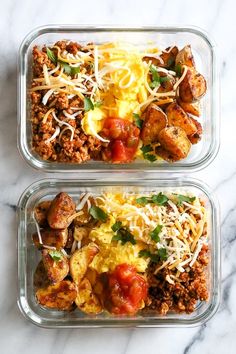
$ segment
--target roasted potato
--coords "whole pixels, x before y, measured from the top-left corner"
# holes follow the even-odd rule
[[[42,257],[43,263],[49,279],[51,282],[56,283],[61,281],[68,275],[69,271],[69,262],[66,256],[64,256],[62,252],[53,250],[43,249],[42,252]]]
[[[177,103],[173,102],[167,107],[166,112],[169,127],[170,126],[176,126],[181,128],[185,131],[187,135],[191,135],[195,133],[197,129],[195,125],[192,121],[191,119],[185,112]]]
[[[48,223],[51,228],[56,229],[64,229],[68,227],[70,222],[68,221],[69,217],[73,215],[75,212],[75,204],[72,198],[66,193],[62,192],[57,195],[52,202],[48,211],[47,216]]]
[[[159,133],[162,129],[166,127],[167,123],[167,119],[166,115],[158,106],[153,103],[149,105],[144,114],[144,121],[143,126],[141,132],[141,138],[143,142],[144,146],[155,142],[158,142],[158,137]]]
[[[41,260],[38,265],[35,271],[34,276],[34,285],[36,289],[43,288],[47,287],[50,283],[50,281],[48,277],[47,273],[42,260]]]
[[[182,81],[179,86],[179,96],[181,100],[182,101],[188,103],[192,103],[200,99],[206,92],[207,87],[205,78],[199,73],[194,69],[188,68],[187,73]]]
[[[90,282],[87,278],[84,278],[81,282],[78,288],[78,294],[75,300],[75,302],[79,309],[84,312],[88,314],[97,314],[102,313],[103,309],[98,298],[94,293]]]
[[[198,117],[200,116],[200,106],[199,101],[197,101],[193,103],[188,103],[184,102],[179,99],[178,98],[178,103],[185,112]]]
[[[38,233],[34,233],[32,236],[33,241],[36,247],[39,248],[43,247],[43,245],[57,247],[55,248],[59,249],[64,248],[67,242],[68,236],[68,229],[57,230],[48,228],[40,231],[43,244],[42,246],[39,241]]]
[[[81,211],[83,211],[83,215],[77,216],[74,220],[74,225],[77,227],[86,225],[92,221],[93,219],[92,217],[89,213],[88,203],[86,202],[84,206]],[[88,200],[90,202],[91,206],[94,205],[94,199],[90,197]]]
[[[175,61],[176,65],[185,65],[190,67],[194,67],[195,69],[195,63],[193,55],[191,50],[191,46],[190,45],[186,45],[182,50],[180,50],[176,56],[176,57]]]
[[[79,284],[84,276],[88,268],[88,266],[91,262],[99,250],[97,245],[96,244],[91,242],[91,243],[76,251],[75,251],[70,259],[70,273],[72,277],[74,282],[77,284]]]
[[[70,228],[68,230],[68,236],[67,241],[64,247],[65,248],[70,249],[72,247],[74,240],[73,234],[73,230],[74,229]]]
[[[160,86],[157,91],[159,93],[169,92],[172,91],[175,83],[175,80],[169,76],[168,77],[165,73],[159,72],[159,76],[164,79],[161,81]]]
[[[44,201],[42,202],[41,202],[35,207],[34,212],[35,218],[39,225],[39,226],[44,227],[47,225],[47,213],[49,208],[51,204],[51,201]]]
[[[169,161],[177,161],[186,157],[188,154],[190,150],[191,146],[191,144],[185,132],[182,128],[178,127],[168,127],[164,129],[159,133],[159,141],[161,145],[160,147],[157,147],[156,152],[158,155]]]
[[[200,123],[201,122],[199,122],[195,119],[194,118],[190,118],[195,125],[197,129],[197,131],[192,135],[188,136],[188,138],[192,144],[196,144],[201,140],[202,132],[202,127]]]
[[[90,228],[83,226],[75,226],[73,234],[74,239],[78,241],[82,241],[81,240],[88,237],[91,230]]]
[[[144,60],[147,62],[151,61],[154,65],[168,69],[171,69],[173,66],[174,68],[176,56],[178,52],[178,49],[175,45],[173,48],[169,47],[164,50],[160,56],[161,59],[149,57],[144,57]]]
[[[77,296],[77,286],[72,282],[68,280],[64,280],[60,282],[53,285],[49,285],[48,287],[40,289],[37,290],[36,294],[36,298],[40,305],[45,306],[45,307],[54,309],[63,310],[71,310],[73,303],[75,300]]]
[[[97,281],[98,276],[98,272],[97,274],[96,270],[89,268],[88,267],[86,274],[85,273],[85,278],[87,278],[92,286],[93,287],[94,287]]]

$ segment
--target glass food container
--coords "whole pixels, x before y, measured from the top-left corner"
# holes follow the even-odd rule
[[[214,50],[214,46],[205,34],[199,30],[194,28],[188,28],[168,27],[164,28],[152,27],[128,28],[91,27],[68,25],[51,25],[38,28],[28,34],[21,46],[19,54],[18,121],[18,147],[20,152],[23,157],[32,167],[49,172],[60,172],[107,171],[113,170],[120,171],[134,171],[165,172],[188,172],[195,171],[207,166],[214,158],[218,152],[219,142],[219,104],[218,81]],[[154,43],[159,47],[167,48],[165,47],[176,45],[180,48],[189,43],[192,48],[198,71],[202,73],[206,79],[208,88],[205,96],[201,101],[201,121],[203,128],[203,136],[201,141],[196,145],[192,146],[189,156],[185,159],[171,164],[164,161],[159,160],[152,163],[148,161],[140,159],[128,164],[114,164],[97,161],[89,161],[83,164],[69,163],[61,163],[42,160],[34,151],[31,144],[32,138],[30,115],[30,99],[28,93],[32,78],[32,50],[35,45],[51,45],[57,41],[65,39],[76,41],[80,43],[86,43],[90,42],[101,43],[111,41],[124,41],[136,44],[144,45],[150,42]]]
[[[105,180],[101,181],[95,180],[74,180],[46,179],[36,182],[27,188],[21,197],[18,204],[18,283],[19,287],[18,294],[18,304],[21,311],[25,317],[38,326],[52,328],[69,327],[73,328],[84,327],[154,327],[195,326],[203,323],[213,316],[218,307],[220,296],[220,228],[217,202],[210,189],[204,184],[196,179],[188,178],[161,178],[153,180],[136,179],[132,181],[122,180]],[[189,192],[201,197],[205,202],[208,213],[209,259],[210,261],[207,269],[209,298],[208,302],[199,302],[193,314],[168,314],[164,316],[155,314],[151,315],[143,314],[138,314],[134,316],[115,316],[103,313],[95,316],[91,316],[84,314],[78,310],[71,312],[65,312],[46,309],[41,306],[36,302],[33,284],[33,275],[40,258],[40,252],[37,250],[32,241],[32,233],[36,231],[36,227],[33,218],[33,212],[34,208],[40,201],[51,199],[58,193],[62,191],[69,193],[74,198],[78,198],[82,192],[90,192],[97,195],[104,191],[117,192],[117,190],[129,192],[143,193],[165,191],[175,192],[180,193]]]

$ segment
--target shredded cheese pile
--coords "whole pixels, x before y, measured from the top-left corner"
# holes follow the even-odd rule
[[[43,64],[43,77],[33,79],[33,85],[31,92],[42,90],[45,91],[42,101],[43,105],[48,105],[48,101],[52,95],[54,97],[62,92],[67,95],[69,99],[77,97],[81,100],[81,105],[73,115],[63,111],[64,117],[62,122],[58,122],[55,111],[53,117],[59,124],[56,126],[54,134],[45,142],[48,143],[57,137],[62,135],[68,128],[71,132],[71,142],[73,139],[74,133],[74,129],[68,122],[69,119],[75,119],[78,114],[82,112],[83,116],[81,124],[82,128],[86,134],[94,136],[104,142],[110,142],[99,135],[106,117],[116,117],[123,118],[133,121],[133,113],[140,114],[151,102],[155,101],[159,105],[172,102],[180,83],[184,78],[187,72],[185,67],[181,78],[177,79],[174,71],[168,70],[158,67],[157,70],[164,73],[174,81],[173,91],[167,92],[157,92],[159,87],[158,84],[153,90],[150,86],[150,72],[151,58],[156,58],[162,61],[161,55],[162,51],[155,47],[147,47],[143,49],[140,47],[126,43],[113,42],[102,44],[93,44],[85,46],[74,55],[65,50],[61,50],[58,46],[53,46],[52,49],[57,55],[57,63],[51,71],[46,64]],[[95,105],[99,101],[101,105],[87,112],[83,112],[84,107],[83,103],[86,97],[90,99]],[[55,99],[49,105],[49,110],[42,121],[46,122],[49,115],[54,109]],[[69,66],[70,69],[77,68],[76,74],[68,74],[65,65]],[[150,56],[150,62],[147,61]]]
[[[156,269],[156,272],[167,266],[170,270],[176,270],[176,276],[178,279],[179,274],[185,271],[187,267],[192,267],[196,260],[203,245],[207,243],[207,211],[200,199],[197,196],[192,203],[183,201],[179,206],[177,202],[176,195],[172,193],[166,193],[168,200],[167,205],[157,205],[153,203],[148,203],[144,205],[137,204],[137,198],[142,197],[136,194],[110,193],[106,193],[96,198],[97,205],[103,209],[107,214],[111,216],[108,222],[99,228],[92,231],[92,235],[96,237],[98,240],[104,238],[104,228],[111,230],[111,224],[115,221],[120,221],[123,225],[129,229],[138,243],[142,244],[142,249],[148,249],[152,252],[164,248],[167,254],[166,260]],[[149,235],[155,229],[157,225],[163,226],[159,235],[159,242],[155,242]],[[173,279],[166,279],[171,282]],[[109,243],[109,236],[107,241]]]

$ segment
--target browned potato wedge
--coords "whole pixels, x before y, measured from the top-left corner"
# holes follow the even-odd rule
[[[195,125],[190,118],[185,112],[177,103],[173,102],[167,107],[166,112],[167,117],[168,121],[168,125],[182,128],[186,133],[187,135],[191,135],[195,133],[197,129]]]
[[[192,144],[196,144],[201,140],[202,132],[202,127],[200,123],[196,119],[192,118],[191,119],[195,125],[197,129],[197,131],[192,135],[188,136],[188,138]]]
[[[43,263],[47,273],[48,277],[49,278],[51,282],[56,283],[61,281],[68,275],[69,271],[69,262],[67,258],[59,251],[50,250],[46,249],[43,249],[42,253],[42,257]]]
[[[37,248],[41,248],[43,245],[57,247],[55,248],[59,249],[64,248],[67,242],[68,236],[68,229],[60,230],[51,229],[47,228],[49,229],[44,229],[40,231],[43,244],[42,246],[39,241],[39,238],[37,233],[33,234],[32,237],[34,243]]]
[[[200,105],[198,101],[197,101],[193,103],[188,103],[184,102],[179,99],[178,98],[178,103],[185,112],[198,117],[200,116]]]
[[[157,154],[165,159],[166,159],[163,153],[163,149],[169,153],[168,156],[168,161],[176,161],[185,158],[188,154],[190,150],[191,146],[191,144],[185,132],[182,128],[178,127],[167,127],[160,132],[159,137],[159,141],[161,145],[161,148],[157,148]]]
[[[92,286],[93,287],[96,283],[98,276],[98,272],[97,274],[96,270],[89,268],[88,267],[86,274],[85,273],[85,278],[87,278]]]
[[[179,89],[179,95],[180,99],[184,102],[191,103],[196,101],[200,99],[206,92],[207,87],[205,78],[199,73],[194,69],[189,68],[186,75],[181,83],[180,82]]]
[[[77,226],[82,226],[86,225],[92,221],[92,218],[90,214],[89,213],[88,204],[86,203],[82,209],[83,213],[83,215],[77,216],[74,220],[74,224],[77,228]],[[94,205],[94,199],[90,197],[89,199],[88,197],[89,203],[90,201],[91,206]]]
[[[79,285],[78,294],[75,300],[75,302],[79,309],[84,312],[88,314],[97,314],[101,313],[103,309],[100,303],[98,298],[93,292],[92,287],[88,279],[84,278]]]
[[[72,247],[74,240],[73,234],[73,230],[74,229],[70,228],[68,230],[68,236],[67,241],[65,245],[65,249],[66,248],[70,249]]]
[[[75,301],[77,294],[77,289],[76,285],[72,282],[68,280],[64,280],[54,285],[49,285],[48,287],[37,290],[36,294],[36,298],[39,303],[43,306],[54,309],[63,310],[71,310],[74,301]]]
[[[57,195],[52,202],[48,211],[47,218],[50,227],[54,229],[63,229],[67,228],[70,222],[68,221],[69,217],[73,215],[75,212],[75,204],[72,198],[66,193],[62,192]]]
[[[38,223],[41,227],[43,227],[47,225],[47,213],[49,208],[51,204],[51,201],[44,201],[40,203],[35,207],[34,212],[35,218]]]
[[[91,262],[99,250],[97,245],[96,244],[91,242],[86,246],[74,252],[71,258],[70,259],[70,273],[72,277],[74,282],[77,284],[79,284],[84,276],[88,268],[88,266]]]
[[[152,62],[154,65],[168,69],[172,68],[174,66],[177,53],[178,53],[178,49],[175,45],[175,47],[169,47],[165,49],[160,56],[161,60],[156,58],[149,57],[144,57],[144,60],[147,62],[152,61]]]
[[[162,78],[163,78],[164,81],[161,82],[160,87],[159,87],[157,92],[160,93],[169,92],[173,90],[173,87],[175,83],[175,80],[171,78],[172,77],[166,75],[165,73],[159,72],[159,76]]]
[[[44,288],[48,286],[50,283],[50,281],[47,275],[47,273],[42,260],[41,260],[38,265],[35,271],[34,276],[34,285],[36,289],[40,288]]]
[[[143,125],[141,132],[141,138],[143,142],[144,145],[147,145],[151,143],[157,142],[159,133],[162,129],[166,127],[167,123],[167,119],[166,115],[158,106],[153,103],[149,105],[145,112],[145,117]]]
[[[180,50],[176,56],[175,63],[176,61],[176,65],[185,65],[191,67],[195,67],[195,63],[193,55],[191,50],[191,46],[190,45],[186,45],[182,50]]]
[[[88,237],[91,230],[90,228],[83,226],[75,226],[73,234],[74,239],[78,241],[82,241],[81,240]]]

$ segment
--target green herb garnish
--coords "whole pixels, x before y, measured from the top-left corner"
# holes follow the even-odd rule
[[[164,205],[168,202],[169,198],[168,200],[168,197],[161,192],[157,195],[153,195],[151,198],[153,203],[159,205],[159,206]]]
[[[63,68],[66,74],[74,76],[76,74],[80,72],[80,67],[73,67],[71,66],[67,63],[62,60],[59,60],[55,55],[53,51],[49,48],[47,48],[47,54],[50,60],[56,65],[58,64],[56,63],[60,63],[60,64]]]
[[[152,149],[151,145],[145,145],[141,147],[141,152],[142,150],[143,154],[145,154],[151,151],[153,151],[153,147]]]
[[[141,198],[137,198],[136,201],[137,203],[141,205],[145,205],[149,203],[149,201],[150,203],[149,198],[145,197],[139,197]]]
[[[140,250],[138,255],[140,256],[138,257],[150,258],[151,254],[150,251],[149,251],[145,249],[141,250]]]
[[[103,101],[98,101],[94,103],[94,107],[95,107],[99,108],[103,103]]]
[[[140,129],[142,128],[143,124],[143,120],[141,119],[139,114],[135,113],[133,113],[134,121],[136,126]]]
[[[158,255],[162,261],[166,260],[167,258],[167,250],[164,248],[162,248],[158,250]]]
[[[156,242],[159,242],[160,241],[159,234],[162,230],[163,226],[161,225],[157,225],[155,229],[154,230],[149,233],[151,234],[149,234],[152,240]]]
[[[57,262],[61,260],[62,258],[62,253],[56,250],[51,250],[53,251],[49,251],[49,254],[54,261]]]
[[[162,250],[166,250],[165,251],[167,250],[163,248],[162,249],[158,250],[158,253],[152,253],[148,250],[143,250],[139,251],[139,257],[150,258],[151,262],[157,263],[161,260],[163,260],[159,254],[159,251]],[[161,253],[162,256],[163,251]]]
[[[51,49],[47,47],[46,49],[48,58],[56,65],[57,63],[57,58],[54,53]]]
[[[156,156],[152,154],[145,154],[144,157],[145,159],[151,162],[153,162],[157,160]]]
[[[167,66],[168,68],[172,67],[175,61],[176,60],[172,57],[170,57],[167,62]]]
[[[111,227],[114,232],[115,232],[121,229],[122,227],[122,222],[118,221],[114,224],[113,225],[112,227]]]
[[[94,105],[93,103],[89,97],[84,97],[84,108],[85,112],[88,112],[90,110],[94,110]]]
[[[141,150],[143,154],[144,159],[146,159],[152,162],[156,161],[157,158],[156,157],[154,154],[149,154],[149,152],[153,152],[153,149],[151,145],[145,145],[141,147]]]
[[[107,221],[108,215],[100,208],[96,206],[92,206],[89,210],[89,214],[95,219],[100,221],[105,222]]]
[[[189,197],[184,195],[178,194],[176,194],[177,198],[177,204],[178,206],[182,205],[183,202],[186,202],[191,203],[197,198],[193,197]]]
[[[152,75],[152,81],[149,86],[152,88],[154,88],[158,86],[162,83],[168,81],[169,81],[169,77],[165,76],[163,77],[159,75],[157,67],[155,65],[151,64],[150,67],[150,71]]]
[[[175,67],[175,71],[177,76],[180,77],[181,77],[182,73],[182,68],[180,64],[177,64]]]
[[[73,76],[79,73],[80,73],[80,67],[72,67],[70,66],[71,71],[71,75],[73,75]]]
[[[148,203],[153,203],[160,206],[163,205],[165,205],[169,199],[168,198],[168,197],[161,192],[160,193],[156,195],[152,195],[149,199],[149,197],[141,197],[136,199],[136,201],[138,204],[145,205]]]
[[[112,237],[112,241],[121,241],[122,245],[123,245],[127,242],[129,242],[134,245],[135,243],[136,245],[136,239],[135,241],[134,237],[127,228],[123,227],[121,222],[117,221],[112,227],[112,230],[117,233]]]

